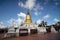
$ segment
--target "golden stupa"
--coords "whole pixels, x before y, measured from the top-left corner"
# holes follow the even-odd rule
[[[32,23],[32,22],[31,18],[30,13],[28,8],[28,13],[27,11],[25,22],[28,23]]]

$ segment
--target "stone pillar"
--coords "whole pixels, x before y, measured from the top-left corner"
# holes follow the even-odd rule
[[[16,33],[16,36],[19,37],[19,33]]]
[[[30,29],[28,29],[28,33],[30,36]]]
[[[19,29],[17,29],[16,32],[16,36],[19,37]]]

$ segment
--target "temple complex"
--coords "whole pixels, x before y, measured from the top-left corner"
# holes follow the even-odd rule
[[[17,36],[26,35],[35,34],[38,33],[36,34],[42,33],[46,33],[47,32],[46,29],[45,24],[43,24],[44,22],[42,24],[43,27],[38,27],[38,24],[34,23],[33,22],[31,18],[31,16],[29,10],[30,9],[28,9],[25,20],[25,22],[20,25],[20,26],[16,28],[13,26],[9,28],[7,33],[6,33],[4,37],[10,36],[14,35],[12,36]]]

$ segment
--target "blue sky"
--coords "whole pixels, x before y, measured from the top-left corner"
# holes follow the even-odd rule
[[[7,21],[8,21],[12,18],[16,20],[20,18],[22,20],[24,20],[27,12],[29,6],[30,12],[30,14],[32,18],[32,21],[35,22],[36,21],[38,23],[42,21],[43,20],[47,22],[48,24],[52,24],[57,21],[60,21],[60,0],[0,0],[0,22],[3,22],[5,26],[7,23],[8,25]]]

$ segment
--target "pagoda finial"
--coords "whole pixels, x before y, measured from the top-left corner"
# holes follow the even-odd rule
[[[31,15],[30,14],[30,10],[28,6],[27,14]]]
[[[30,11],[29,4],[28,6],[28,13]]]
[[[25,22],[30,23],[32,23],[32,20],[30,14],[30,9],[28,8],[26,16],[26,18]]]

